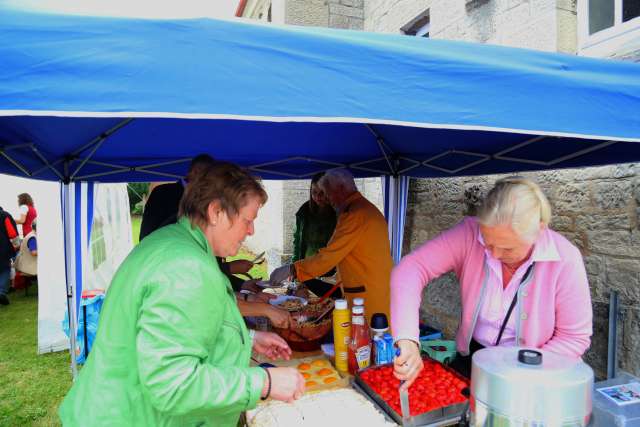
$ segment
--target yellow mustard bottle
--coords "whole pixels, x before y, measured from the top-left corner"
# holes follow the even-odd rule
[[[350,341],[351,321],[351,314],[348,308],[347,300],[343,299],[339,299],[335,301],[335,308],[333,312],[333,330],[334,340],[335,362],[335,366],[338,371],[342,373],[348,372],[348,346]]]

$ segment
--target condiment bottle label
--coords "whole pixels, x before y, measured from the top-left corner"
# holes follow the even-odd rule
[[[369,367],[370,363],[371,350],[369,345],[365,345],[356,349],[355,355],[358,366],[359,369],[363,369]]]

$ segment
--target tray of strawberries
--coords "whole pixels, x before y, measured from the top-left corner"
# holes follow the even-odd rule
[[[413,420],[413,425],[422,425],[431,424],[459,417],[466,408],[467,399],[462,392],[469,387],[469,381],[451,369],[432,359],[424,358],[424,368],[409,389],[409,398],[410,414]],[[369,368],[358,372],[355,376],[354,381],[358,388],[362,391],[392,418],[396,422],[402,426],[402,414],[398,389],[400,382],[393,374],[393,364],[388,364]]]

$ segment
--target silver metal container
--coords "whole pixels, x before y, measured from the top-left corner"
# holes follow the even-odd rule
[[[493,427],[517,426],[522,427],[576,427],[589,425],[592,409],[593,370],[580,359],[574,359],[541,350],[526,349],[515,347],[493,347],[480,350],[474,354],[472,361],[470,419],[472,426]]]

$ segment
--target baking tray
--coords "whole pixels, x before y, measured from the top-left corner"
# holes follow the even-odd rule
[[[460,417],[467,406],[466,402],[456,404],[443,407],[410,417],[414,426],[433,425],[446,425],[447,422],[455,423]],[[379,395],[361,378],[360,374],[368,370],[378,368],[384,366],[390,366],[393,364],[388,364],[367,368],[356,373],[353,380],[355,387],[361,391],[390,417],[394,422],[403,426],[402,415],[398,413],[385,402],[383,398]],[[441,365],[448,371],[459,377],[463,378],[449,367]]]

